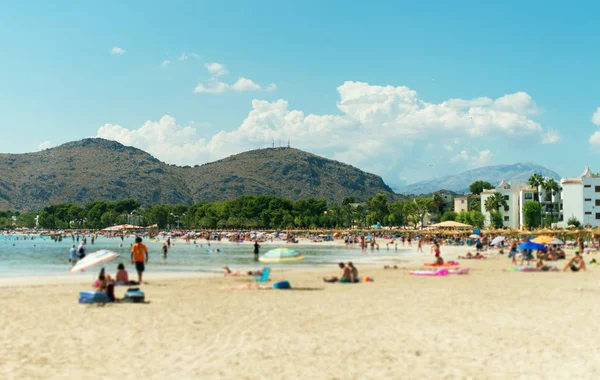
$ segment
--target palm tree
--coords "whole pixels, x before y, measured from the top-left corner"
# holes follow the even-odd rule
[[[554,204],[552,200],[552,196],[556,196],[559,191],[560,191],[560,187],[558,183],[552,178],[549,179],[544,181],[541,185],[545,192],[550,193],[551,199],[551,222],[553,222]]]
[[[538,196],[538,202],[540,202],[539,193],[539,187],[544,184],[544,177],[537,173],[534,173],[529,179],[528,181],[529,185],[536,189],[536,193]]]
[[[543,176],[538,173],[533,173],[528,182],[531,187],[535,188],[535,189],[540,207],[541,209],[541,201],[539,191],[539,187],[544,183],[544,179]],[[540,225],[542,225],[542,213],[540,213]]]
[[[503,207],[507,207],[507,202],[504,198],[504,196],[500,193],[496,192],[491,196],[487,198],[484,204],[486,211],[490,212],[493,211],[498,211]]]

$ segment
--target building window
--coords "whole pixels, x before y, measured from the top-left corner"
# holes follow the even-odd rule
[[[505,195],[504,197],[505,198],[503,199],[508,201],[509,199],[509,195]]]
[[[595,202],[595,206],[600,206],[600,199],[596,199]]]
[[[585,212],[585,215],[590,215],[593,213],[591,212]]]
[[[595,186],[595,191],[596,193],[600,193],[600,186]]]
[[[504,207],[504,211],[507,212],[509,211],[509,206],[508,205]]]
[[[504,216],[504,221],[507,222],[509,221],[509,216]]]
[[[596,213],[596,220],[600,220],[600,213]]]
[[[463,200],[461,200],[461,204],[464,204],[466,202]]]
[[[564,209],[563,208],[563,204],[561,202],[560,204],[560,210]]]
[[[524,198],[526,200],[532,200],[533,198],[533,193],[525,193]]]
[[[591,185],[584,185],[584,188],[591,188]]]
[[[585,198],[586,203],[587,202],[589,202],[593,199],[589,198]]]

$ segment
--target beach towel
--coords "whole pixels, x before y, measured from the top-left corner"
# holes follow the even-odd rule
[[[266,267],[265,267],[262,272],[261,276],[255,278],[255,281],[260,282],[267,282],[269,278],[270,272],[270,268]]]
[[[81,291],[79,295],[79,304],[105,303],[112,302],[107,293],[98,291]]]

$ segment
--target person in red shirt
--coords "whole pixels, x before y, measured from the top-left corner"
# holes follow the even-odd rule
[[[138,275],[138,282],[141,286],[142,282],[142,276],[145,269],[145,265],[148,261],[148,253],[147,248],[142,242],[142,238],[136,236],[135,243],[132,247],[131,252],[131,263],[134,264]]]

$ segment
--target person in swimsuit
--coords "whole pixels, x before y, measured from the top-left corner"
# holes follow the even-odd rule
[[[338,265],[342,271],[342,275],[338,278],[337,276],[324,277],[323,280],[325,282],[332,283],[337,282],[346,283],[350,283],[352,282],[351,277],[352,279],[352,271],[350,267],[346,265],[342,262],[341,261]]]
[[[239,270],[233,271],[227,266],[225,266],[221,268],[225,271],[224,276],[258,276],[262,275],[262,270],[253,270],[245,271]]]
[[[560,270],[553,265],[545,265],[542,257],[539,257],[536,263],[536,268],[542,271],[556,271]]]
[[[580,252],[575,252],[575,256],[570,260],[564,268],[564,271],[567,271],[569,269],[574,272],[582,271],[586,271],[586,265],[583,259],[580,254]]]
[[[105,268],[102,268],[99,274],[98,279],[98,287],[99,291],[106,293],[111,302],[117,301],[114,294],[114,288],[115,284],[113,279],[108,275],[105,274]]]
[[[351,281],[354,282],[359,282],[358,271],[356,267],[354,266],[352,262],[348,262],[347,267],[349,267],[351,271]]]

